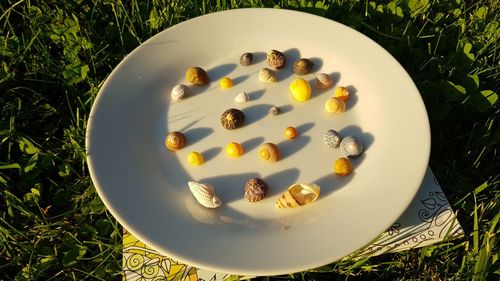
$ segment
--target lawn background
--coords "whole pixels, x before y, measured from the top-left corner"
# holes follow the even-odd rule
[[[131,51],[154,34],[187,19],[212,12],[240,7],[271,7],[293,9],[324,16],[349,26],[369,36],[392,54],[409,73],[419,89],[428,111],[432,133],[432,145],[430,165],[464,228],[465,238],[409,251],[361,260],[347,260],[314,270],[272,278],[304,280],[390,280],[399,279],[440,280],[500,279],[497,222],[500,216],[498,183],[500,179],[499,143],[500,139],[498,95],[499,75],[500,1],[429,0],[359,1],[179,1],[153,0],[149,1],[73,0],[20,1],[2,0],[0,6],[0,205],[0,280],[121,280],[122,228],[106,209],[95,191],[86,166],[85,135],[87,118],[100,87],[115,66]]]

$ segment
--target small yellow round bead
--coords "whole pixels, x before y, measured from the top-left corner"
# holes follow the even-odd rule
[[[287,127],[284,132],[285,137],[288,139],[294,139],[298,136],[298,132],[297,132],[296,128],[292,127]]]
[[[232,143],[227,144],[226,148],[226,152],[228,156],[233,157],[238,157],[244,154],[244,150],[242,145],[238,143],[234,142],[230,142]]]
[[[187,160],[190,165],[195,166],[199,166],[203,164],[204,162],[204,158],[202,154],[198,152],[190,152],[187,157]]]
[[[335,97],[342,99],[343,101],[347,101],[349,98],[349,94],[350,94],[348,89],[344,87],[340,86],[338,87],[337,87],[334,93]]]
[[[298,101],[301,102],[305,102],[309,100],[311,95],[311,89],[310,85],[308,81],[300,78],[297,78],[290,83],[289,88],[292,93],[293,98]]]
[[[233,87],[234,83],[232,79],[228,77],[224,77],[220,80],[219,84],[222,89],[225,89]]]

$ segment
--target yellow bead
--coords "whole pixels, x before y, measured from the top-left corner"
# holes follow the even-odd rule
[[[234,84],[233,80],[231,78],[227,77],[223,77],[220,81],[219,84],[222,89],[224,89],[231,88]]]
[[[244,151],[243,147],[241,144],[234,142],[230,142],[226,147],[226,152],[228,156],[233,157],[238,157],[242,155],[243,155]]]
[[[346,157],[342,157],[338,159],[337,159],[334,164],[334,173],[337,175],[341,176],[345,176],[350,175],[353,169],[352,165],[349,159],[345,158]]]
[[[304,102],[309,100],[311,95],[311,89],[310,85],[308,81],[300,78],[294,80],[290,83],[289,88],[292,93],[293,98],[298,101],[300,102]]]
[[[190,165],[194,166],[198,166],[203,164],[204,162],[204,158],[202,154],[198,152],[190,152],[187,157],[187,160]]]
[[[345,111],[346,110],[346,106],[343,100],[339,98],[335,97],[330,97],[325,103],[325,110],[330,113],[340,113]]]
[[[288,139],[293,139],[297,137],[298,133],[296,129],[297,128],[291,127],[287,127],[284,132],[285,137]]]
[[[349,94],[350,94],[347,88],[340,86],[336,88],[335,93],[334,92],[335,97],[339,98],[344,101],[347,101],[349,98]]]

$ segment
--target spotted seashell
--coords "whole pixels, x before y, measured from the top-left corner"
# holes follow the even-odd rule
[[[300,60],[295,61],[292,67],[292,70],[295,74],[300,75],[304,75],[308,74],[312,71],[314,63],[310,60],[305,58],[298,59]]]
[[[276,106],[272,106],[269,110],[269,112],[270,114],[275,116],[280,114],[281,112],[280,108]]]
[[[248,52],[244,53],[240,56],[240,64],[244,66],[247,66],[252,64],[253,62],[253,54]]]
[[[329,87],[333,84],[333,80],[332,79],[329,75],[325,73],[320,73],[314,80],[314,86],[319,89],[325,89]]]
[[[267,63],[271,66],[277,69],[280,69],[284,67],[286,63],[286,59],[285,55],[281,52],[276,50],[272,50],[267,53]]]
[[[237,109],[233,108],[232,108],[223,112],[221,116],[221,123],[224,128],[228,130],[232,130],[238,128],[242,126],[245,119],[245,116],[243,112]]]
[[[262,179],[258,178],[252,178],[246,182],[244,190],[245,190],[244,197],[247,201],[252,202],[256,202],[262,200],[266,195],[268,191],[268,186]]]
[[[244,103],[248,101],[249,99],[249,97],[247,93],[246,92],[242,92],[237,95],[236,96],[234,99],[235,102],[238,103]]]
[[[222,205],[222,203],[220,199],[215,195],[214,188],[209,184],[200,183],[192,181],[189,181],[188,184],[190,190],[197,201],[203,206],[209,208],[216,208]]]
[[[171,99],[175,101],[181,100],[183,98],[191,93],[191,88],[188,86],[183,84],[179,84],[172,88],[171,93]]]
[[[347,136],[341,141],[340,146],[340,152],[346,156],[353,157],[355,157],[359,155],[363,152],[364,148],[363,144],[358,140],[355,138],[351,136]]]
[[[277,82],[277,77],[276,72],[268,68],[262,68],[259,72],[259,80],[263,82],[269,83],[273,83]]]
[[[332,129],[330,129],[324,132],[323,138],[325,145],[330,148],[335,148],[339,147],[340,141],[341,143],[341,138],[338,132]]]
[[[279,208],[292,208],[302,206],[314,202],[319,197],[320,193],[320,187],[315,184],[308,184],[298,183],[290,186],[287,191],[282,194],[275,204]]]

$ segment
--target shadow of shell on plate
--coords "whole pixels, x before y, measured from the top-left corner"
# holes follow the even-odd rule
[[[309,184],[297,183],[290,186],[287,191],[285,191],[275,203],[276,207],[281,208],[292,208],[302,206],[314,202],[319,197],[320,193],[320,187],[315,184]]]

